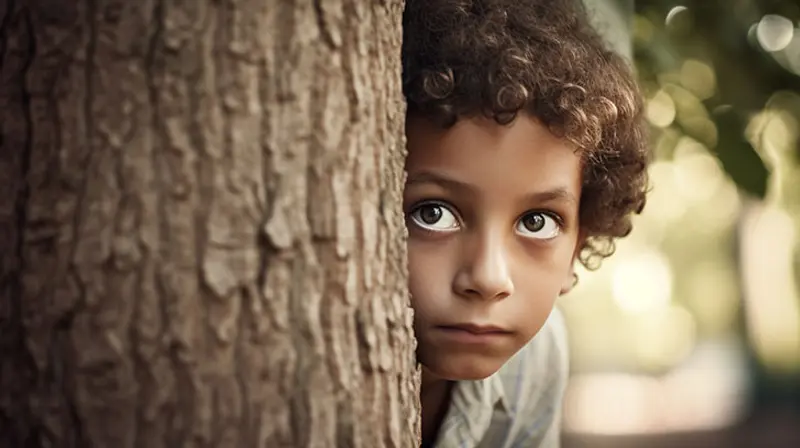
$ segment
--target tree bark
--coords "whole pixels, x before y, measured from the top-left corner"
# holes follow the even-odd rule
[[[404,107],[400,88],[401,0],[1,0],[0,5],[0,447],[413,447],[418,441],[418,379],[406,283],[404,227],[400,211],[404,152]]]

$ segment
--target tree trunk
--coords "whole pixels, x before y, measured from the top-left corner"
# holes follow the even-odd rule
[[[413,447],[418,437],[418,381],[406,285],[404,228],[400,211],[404,149],[404,109],[400,88],[401,0],[0,0],[0,447]]]

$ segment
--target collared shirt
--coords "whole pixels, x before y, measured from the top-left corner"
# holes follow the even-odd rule
[[[483,380],[457,382],[453,389],[449,407],[438,433],[434,448],[559,448],[561,403],[568,377],[568,355],[567,338],[563,315],[555,308],[537,335],[508,361],[497,373]]]

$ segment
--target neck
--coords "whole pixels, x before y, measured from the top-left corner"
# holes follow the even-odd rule
[[[428,445],[432,443],[436,437],[440,426],[447,412],[449,403],[451,389],[454,383],[433,374],[423,367],[422,369],[421,394],[422,420],[422,433],[423,445]]]
[[[430,390],[435,388],[447,382],[447,380],[437,376],[424,367],[422,367],[421,384],[421,392],[424,397],[426,390]]]

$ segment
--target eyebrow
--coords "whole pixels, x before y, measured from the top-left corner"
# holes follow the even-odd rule
[[[474,195],[476,188],[468,183],[445,176],[441,174],[425,171],[407,175],[407,185],[422,184],[434,184],[446,189],[462,193],[468,195]],[[569,191],[566,187],[560,186],[545,190],[526,194],[526,199],[535,202],[563,202],[578,203],[577,199],[575,195]]]

